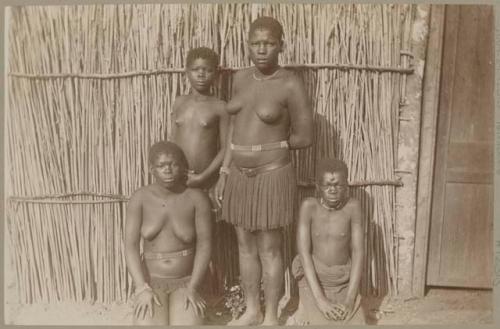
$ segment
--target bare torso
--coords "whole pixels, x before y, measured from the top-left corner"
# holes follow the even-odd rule
[[[224,103],[220,100],[214,97],[199,101],[189,95],[179,97],[173,115],[173,120],[175,125],[173,141],[182,148],[188,161],[189,169],[199,173],[203,172],[210,164],[218,153],[219,147],[219,128],[220,112],[224,110]],[[214,177],[207,182],[207,185],[212,185],[218,177]]]
[[[252,77],[253,69],[240,72],[240,82],[241,88],[235,94],[228,104],[228,112],[235,115],[234,120],[234,130],[231,143],[239,145],[252,145],[263,144],[288,140],[290,127],[290,118],[287,106],[288,93],[285,85],[291,73],[282,69],[273,79],[258,81]],[[265,164],[287,155],[289,151],[286,148],[261,152],[232,151],[232,159],[237,166],[246,167],[253,167]]]
[[[341,210],[326,210],[316,199],[316,204],[313,217],[311,223],[311,232],[312,254],[315,258],[324,264],[329,266],[336,265],[344,265],[349,261],[351,253],[350,251],[351,243],[351,206],[349,200]]]
[[[181,193],[165,193],[155,188],[154,184],[144,188],[142,192],[148,195],[142,199],[144,200],[143,208],[141,234],[144,239],[144,252],[173,252],[187,249],[194,248],[196,235],[194,219],[195,207],[192,200],[189,195],[192,190],[186,189]],[[173,277],[182,277],[191,274],[193,267],[194,253],[188,256],[182,256],[174,258],[161,260],[145,260],[145,264],[150,275],[154,276]]]

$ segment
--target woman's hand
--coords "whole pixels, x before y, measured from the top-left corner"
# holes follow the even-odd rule
[[[222,208],[222,203],[224,192],[226,181],[226,174],[221,174],[216,184],[214,192],[215,192],[215,194],[216,202],[219,208]]]
[[[186,288],[185,293],[185,309],[189,308],[189,304],[191,304],[195,313],[199,318],[203,318],[205,315],[206,304],[204,300],[195,289],[190,288]]]
[[[158,306],[162,306],[156,294],[150,289],[145,289],[135,296],[134,310],[134,314],[137,319],[144,319],[148,313],[151,318],[154,311],[153,306],[155,302]]]

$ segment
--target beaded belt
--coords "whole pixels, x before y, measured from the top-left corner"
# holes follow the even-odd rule
[[[236,145],[232,143],[230,145],[231,150],[240,151],[247,151],[256,152],[273,150],[278,149],[288,149],[289,147],[288,141],[284,140],[284,141],[270,143],[254,145]]]
[[[154,259],[158,260],[163,259],[169,259],[187,256],[193,254],[194,252],[194,248],[189,248],[191,249],[180,250],[182,251],[170,252],[144,252],[144,258],[149,260]]]

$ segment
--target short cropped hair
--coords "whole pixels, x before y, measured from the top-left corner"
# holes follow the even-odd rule
[[[324,174],[328,172],[328,173],[337,172],[344,174],[347,181],[348,177],[348,170],[347,166],[344,161],[334,158],[326,158],[321,160],[317,163],[316,170],[316,183],[319,184],[322,179]]]
[[[173,156],[180,166],[184,169],[188,170],[188,163],[185,155],[181,148],[176,144],[172,142],[166,141],[161,141],[152,145],[150,148],[148,160],[150,165],[153,165],[156,160],[161,154],[165,154]]]
[[[196,59],[200,58],[209,61],[207,62],[215,68],[219,67],[219,55],[213,50],[209,48],[205,47],[197,47],[199,48],[194,48],[189,50],[187,56],[186,62],[186,66],[189,67]]]
[[[276,18],[265,16],[261,16],[256,19],[251,23],[249,33],[249,37],[253,32],[258,29],[266,29],[270,31],[272,35],[273,36],[279,40],[283,40],[283,28],[280,22],[275,19]]]

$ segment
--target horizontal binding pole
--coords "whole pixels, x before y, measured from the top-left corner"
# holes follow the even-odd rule
[[[32,79],[42,80],[75,78],[86,79],[109,79],[128,78],[138,76],[156,75],[174,73],[181,73],[185,72],[185,68],[163,68],[165,69],[147,70],[135,71],[119,73],[100,74],[98,73],[60,73],[38,74],[32,74],[16,72],[10,72],[9,77]],[[285,64],[281,67],[296,69],[328,69],[351,70],[361,70],[379,72],[391,72],[405,74],[414,74],[414,67],[406,68],[383,66],[362,65],[350,64],[343,64],[325,63],[323,64],[313,63],[307,64]],[[220,71],[235,71],[250,67],[236,67],[232,68],[228,67],[221,67]]]
[[[17,203],[21,203],[42,204],[96,204],[115,203],[126,202],[129,200],[49,200],[29,199],[9,198],[9,201]]]
[[[404,185],[400,179],[395,179],[393,180],[380,180],[374,181],[376,180],[370,181],[369,180],[353,181],[348,183],[348,186],[352,187],[373,186],[400,186],[400,187]],[[316,186],[314,182],[310,181],[300,181],[296,184],[300,187],[309,188],[315,188]]]
[[[102,194],[90,192],[74,192],[76,193],[58,194],[48,195],[32,196],[28,197],[24,196],[16,196],[10,197],[7,199],[11,202],[20,203],[52,204],[90,204],[111,203],[124,202],[128,201],[128,197],[122,195],[106,194]],[[108,200],[65,200],[61,198],[73,197],[77,196],[91,196],[95,197],[108,198]]]

